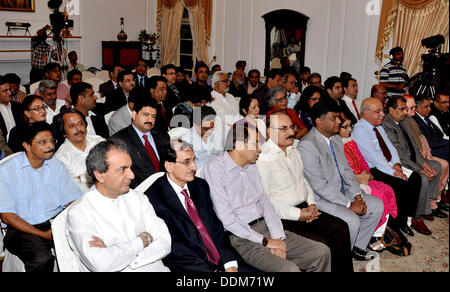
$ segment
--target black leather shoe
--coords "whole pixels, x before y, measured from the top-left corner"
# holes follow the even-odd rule
[[[448,204],[445,204],[445,203],[441,201],[437,203],[438,208],[442,211],[444,211],[449,212],[449,208],[450,209]]]
[[[432,210],[432,214],[434,217],[441,218],[446,218],[449,216],[443,212],[442,212],[440,208],[437,208]]]
[[[404,225],[400,227],[399,226],[399,230],[404,233],[411,237],[415,235],[414,234],[411,228],[408,227],[410,226]]]
[[[365,261],[374,259],[378,255],[374,252],[367,252],[357,247],[353,247],[352,254],[353,258],[359,261]]]

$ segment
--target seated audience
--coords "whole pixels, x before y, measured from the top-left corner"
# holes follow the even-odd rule
[[[61,82],[62,78],[61,74],[61,66],[57,63],[47,63],[43,69],[44,73],[44,80],[49,80],[54,81],[57,85],[56,91],[56,95],[57,99],[59,99],[65,102],[69,99],[70,99],[69,89],[66,85]],[[37,90],[33,93],[36,95],[39,95],[39,89],[35,89]]]
[[[83,82],[82,73],[78,70],[74,69],[74,70],[68,72],[67,77],[67,79],[69,86],[70,87],[77,83]]]
[[[252,95],[258,98],[258,100],[260,108],[260,114],[262,115],[266,115],[270,108],[268,102],[269,99],[268,94],[269,90],[277,86],[281,86],[281,84],[282,76],[279,70],[280,69],[273,69],[271,70],[270,70],[266,77],[266,81],[263,87],[259,88],[254,91]]]
[[[6,139],[8,137],[9,131],[17,125],[23,124],[22,119],[22,114],[23,110],[21,104],[11,100],[11,96],[12,90],[10,85],[4,77],[0,75],[0,129]]]
[[[165,164],[167,174],[155,182],[145,193],[153,206],[157,215],[165,221],[170,233],[172,242],[172,249],[170,254],[162,260],[173,272],[205,272],[224,271],[229,272],[246,271],[250,269],[231,246],[229,238],[215,212],[210,196],[210,190],[206,181],[194,175],[197,169],[193,149],[183,141],[173,141],[168,149],[167,160]]]
[[[110,66],[108,70],[110,79],[106,82],[101,84],[99,87],[99,91],[102,97],[104,97],[108,96],[116,89],[120,86],[117,79],[118,77],[119,72],[123,70],[121,66],[117,65],[113,66]]]
[[[318,73],[311,73],[313,74],[309,75],[307,79],[309,86],[314,86],[319,87],[323,89],[324,89],[323,85],[322,84],[322,78],[320,74]]]
[[[447,211],[448,213],[449,207],[447,202],[447,204],[442,201],[441,202],[442,194],[445,194],[445,190],[448,183],[449,175],[449,164],[446,160],[432,156],[431,150],[425,137],[421,133],[419,128],[416,122],[412,117],[416,115],[416,106],[415,101],[413,96],[408,95],[404,95],[407,101],[408,113],[408,117],[404,121],[400,123],[400,126],[407,132],[416,148],[420,151],[421,155],[426,159],[436,161],[441,165],[441,174],[440,181],[439,192],[438,196],[436,200],[432,199],[430,201],[430,205],[432,209],[438,208],[442,211]]]
[[[106,96],[105,107],[105,115],[111,111],[115,111],[119,109],[123,106],[127,104],[129,96],[131,92],[136,86],[134,76],[132,72],[127,70],[123,70],[118,73],[117,82],[118,80],[119,85],[113,92]]]
[[[172,119],[171,123],[177,123],[182,127],[191,128],[193,124],[193,111],[195,108],[199,108],[205,105],[211,101],[211,94],[205,90],[197,88],[198,89],[193,89],[190,93],[187,101],[178,104],[174,109],[174,115],[175,121]]]
[[[78,57],[76,51],[70,51],[68,55],[69,62],[68,67],[68,71],[77,70],[80,72],[82,72],[86,71],[85,66],[79,63],[78,62]]]
[[[412,117],[417,123],[421,132],[425,137],[431,149],[432,155],[439,158],[444,159],[448,162],[449,160],[449,140],[444,139],[444,134],[429,118],[431,114],[431,99],[423,96],[415,96],[416,108],[416,115]]]
[[[154,127],[157,132],[165,133],[169,131],[171,127],[171,121],[173,114],[173,112],[167,99],[167,81],[164,77],[158,76],[152,76],[149,80],[149,85],[151,97],[156,101],[157,107],[157,115]]]
[[[432,210],[430,206],[430,199],[437,199],[439,188],[441,172],[441,168],[439,163],[431,160],[427,160],[422,156],[418,147],[413,144],[413,140],[403,128],[399,125],[406,119],[408,110],[405,97],[393,95],[389,99],[386,106],[388,110],[383,120],[383,127],[389,139],[396,149],[399,155],[402,166],[410,171],[416,172],[420,174],[422,184],[415,218],[428,218],[432,213],[436,217],[445,218],[448,216],[438,209]]]
[[[40,97],[35,95],[28,95],[24,100],[22,104],[23,108],[23,112],[24,122],[11,129],[9,134],[8,143],[9,146],[14,153],[18,152],[25,151],[23,144],[24,140],[24,131],[27,126],[33,123],[38,122],[46,122],[46,111],[48,107],[44,104],[44,100]]]
[[[408,177],[404,172],[397,150],[390,141],[382,126],[384,115],[382,102],[375,98],[369,98],[364,100],[361,106],[361,114],[362,118],[355,126],[352,135],[353,140],[357,143],[359,149],[369,165],[371,174],[375,180],[380,181],[390,186],[394,190],[396,198],[398,215],[396,219],[391,218],[388,222],[388,226],[392,228],[396,233],[400,231],[408,235],[413,236],[414,234],[407,224],[407,218],[415,216],[419,200],[421,185],[421,178],[419,174],[414,172]],[[417,218],[420,220],[412,220],[413,228],[427,230],[426,226],[421,218]]]
[[[23,99],[27,96],[26,92],[24,92],[20,90],[21,80],[19,76],[17,74],[13,73],[9,73],[4,75],[5,80],[6,78],[6,83],[9,83],[12,91],[11,94],[11,100],[15,102],[22,103]]]
[[[351,119],[352,123],[356,124],[358,120],[353,114],[348,107],[345,101],[342,100],[344,93],[342,86],[342,82],[339,77],[335,76],[332,76],[325,81],[324,86],[329,98],[335,102],[338,106],[341,112],[343,112]]]
[[[52,125],[54,117],[58,115],[60,111],[67,103],[61,99],[57,99],[56,91],[57,89],[57,85],[55,81],[49,80],[45,80],[40,83],[38,89],[38,94],[43,100],[46,106],[46,122]]]
[[[202,175],[210,185],[211,197],[215,210],[225,229],[231,233],[230,238],[231,244],[247,263],[261,271],[272,272],[286,272],[311,271],[322,272],[331,270],[331,258],[329,248],[323,244],[284,230],[282,223],[274,208],[265,192],[255,164],[260,152],[257,139],[257,133],[253,126],[246,125],[234,125],[227,136],[226,152],[210,161],[203,169]]]
[[[205,164],[214,157],[218,156],[224,151],[222,139],[222,133],[215,127],[216,113],[213,108],[205,105],[200,108],[194,109],[193,127],[182,137],[183,140],[191,145],[195,155],[195,162],[196,166],[199,170],[202,169]]]
[[[344,145],[344,153],[348,163],[353,171],[362,190],[369,194],[382,200],[384,207],[384,211],[378,224],[377,229],[383,226],[387,220],[386,216],[389,215],[393,218],[397,218],[397,205],[394,190],[386,184],[382,182],[374,180],[373,176],[371,175],[369,167],[365,159],[361,153],[355,141],[350,137],[354,125],[351,122],[342,112],[340,116],[341,125],[339,134]],[[380,243],[381,238],[373,237],[370,242],[369,249],[380,253],[384,248]]]
[[[243,87],[248,96],[252,95],[254,91],[261,88],[264,86],[263,83],[261,83],[260,79],[261,75],[260,71],[256,69],[253,69],[248,72],[248,81],[244,83],[242,87]]]
[[[346,159],[344,152],[344,146],[341,139],[338,135],[340,130],[340,109],[336,102],[326,99],[314,105],[312,112],[314,128],[301,141],[297,149],[300,151],[304,167],[304,174],[315,195],[316,204],[319,210],[344,220],[348,225],[350,233],[350,240],[353,256],[356,260],[369,260],[374,258],[378,255],[366,249],[381,218],[384,209],[382,201],[371,195],[364,193]]]
[[[291,109],[293,109],[299,100],[300,96],[300,93],[298,88],[296,84],[297,83],[296,78],[293,74],[287,74],[283,76],[282,80],[282,84],[283,88],[287,91],[288,104],[287,107]]]
[[[279,86],[280,87],[275,87],[269,90],[268,94],[269,98],[268,102],[271,108],[266,115],[267,120],[271,114],[279,112],[285,112],[291,119],[296,128],[295,132],[295,139],[301,140],[308,132],[308,130],[304,123],[301,121],[297,114],[293,109],[287,108],[288,101],[287,96],[287,91],[283,87]]]
[[[55,157],[65,164],[73,180],[84,193],[88,192],[93,184],[93,182],[87,173],[86,166],[86,159],[91,149],[96,145],[105,139],[96,135],[87,135],[87,124],[86,117],[82,113],[75,109],[70,108],[65,110],[61,114],[61,119],[62,123],[60,125],[61,129],[59,130],[66,138],[64,142],[55,153]]]
[[[195,81],[190,85],[188,90],[192,90],[194,88],[199,87],[204,89],[210,92],[214,89],[211,88],[211,85],[208,84],[209,71],[209,67],[203,62],[198,62],[195,66],[194,70],[195,76]]]
[[[245,72],[241,70],[237,70],[233,72],[232,78],[229,86],[229,90],[228,93],[232,95],[236,98],[238,97],[242,99],[247,97],[247,93],[243,86],[245,83]]]
[[[162,259],[171,252],[171,239],[166,225],[163,220],[156,216],[155,211],[145,195],[130,189],[130,183],[133,179],[134,175],[131,169],[132,162],[125,143],[113,140],[108,140],[100,143],[91,150],[86,161],[86,167],[89,175],[95,183],[94,187],[71,206],[67,214],[67,236],[69,243],[80,263],[81,269],[85,271],[102,272],[169,272],[168,268],[163,264]]]
[[[81,196],[82,192],[75,184],[63,163],[53,157],[55,146],[51,127],[45,122],[32,123],[26,128],[24,138],[25,142],[23,144],[26,151],[10,160],[0,168],[0,220],[7,225],[7,231],[4,240],[4,245],[7,250],[18,257],[24,263],[26,272],[52,272],[54,268],[54,262],[55,258],[51,250],[53,246],[51,224],[49,220],[55,217],[66,207]]]
[[[154,128],[157,112],[158,104],[150,97],[137,99],[132,110],[132,124],[128,127],[115,134],[112,138],[121,139],[126,143],[133,163],[131,169],[134,174],[134,178],[131,182],[130,187],[136,188],[151,175],[155,173],[164,171],[165,150],[168,146],[169,142],[169,137],[167,133],[156,132]]]
[[[302,92],[299,100],[294,109],[299,116],[301,120],[307,128],[309,132],[313,126],[311,115],[311,110],[314,105],[321,100],[325,98],[326,94],[320,87],[314,86],[307,86]]]
[[[186,101],[186,99],[183,94],[183,93],[179,91],[175,84],[177,79],[176,74],[176,68],[173,64],[169,64],[164,66],[161,68],[161,76],[165,78],[167,81],[167,96],[166,98],[167,110],[171,110],[177,105],[182,102]]]
[[[338,218],[319,211],[316,205],[313,191],[304,177],[302,158],[298,150],[293,147],[295,132],[293,123],[285,113],[276,113],[271,115],[267,122],[268,140],[261,147],[261,153],[256,163],[264,190],[271,200],[275,210],[282,220],[283,225],[285,229],[310,239],[326,244],[331,249],[331,270],[338,272],[352,272],[353,268],[349,230],[346,222]]]

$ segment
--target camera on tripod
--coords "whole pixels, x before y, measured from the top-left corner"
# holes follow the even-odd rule
[[[62,4],[62,0],[51,0],[49,1],[48,2],[48,8],[53,10],[53,13],[48,17],[50,17],[50,21],[52,28],[53,37],[56,41],[61,39],[61,31],[64,29],[73,28],[74,24],[73,20],[65,19],[65,17],[63,13],[59,11],[59,8]]]
[[[426,54],[422,54],[422,59],[424,63],[423,66],[423,72],[430,73],[439,69],[441,64],[445,61],[442,55],[438,49],[438,47],[446,41],[442,35],[436,35],[434,36],[421,40],[422,46],[426,47],[430,51]]]

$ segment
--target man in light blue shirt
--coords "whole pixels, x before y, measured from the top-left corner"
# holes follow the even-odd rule
[[[26,152],[18,155],[0,166],[0,216],[2,223],[6,224],[8,229],[4,239],[5,248],[24,262],[26,271],[52,272],[54,264],[54,257],[50,251],[53,246],[51,225],[49,220],[58,215],[63,209],[81,196],[82,192],[74,182],[63,163],[53,157],[55,149],[51,126],[44,122],[30,124],[26,129],[24,135],[25,141],[23,145]]]

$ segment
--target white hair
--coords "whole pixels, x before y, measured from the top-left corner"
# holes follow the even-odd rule
[[[225,72],[221,71],[217,71],[219,72],[215,72],[212,77],[211,81],[211,85],[214,90],[216,87],[215,83],[219,81],[221,76],[224,75],[227,77],[228,80],[228,76]]]

